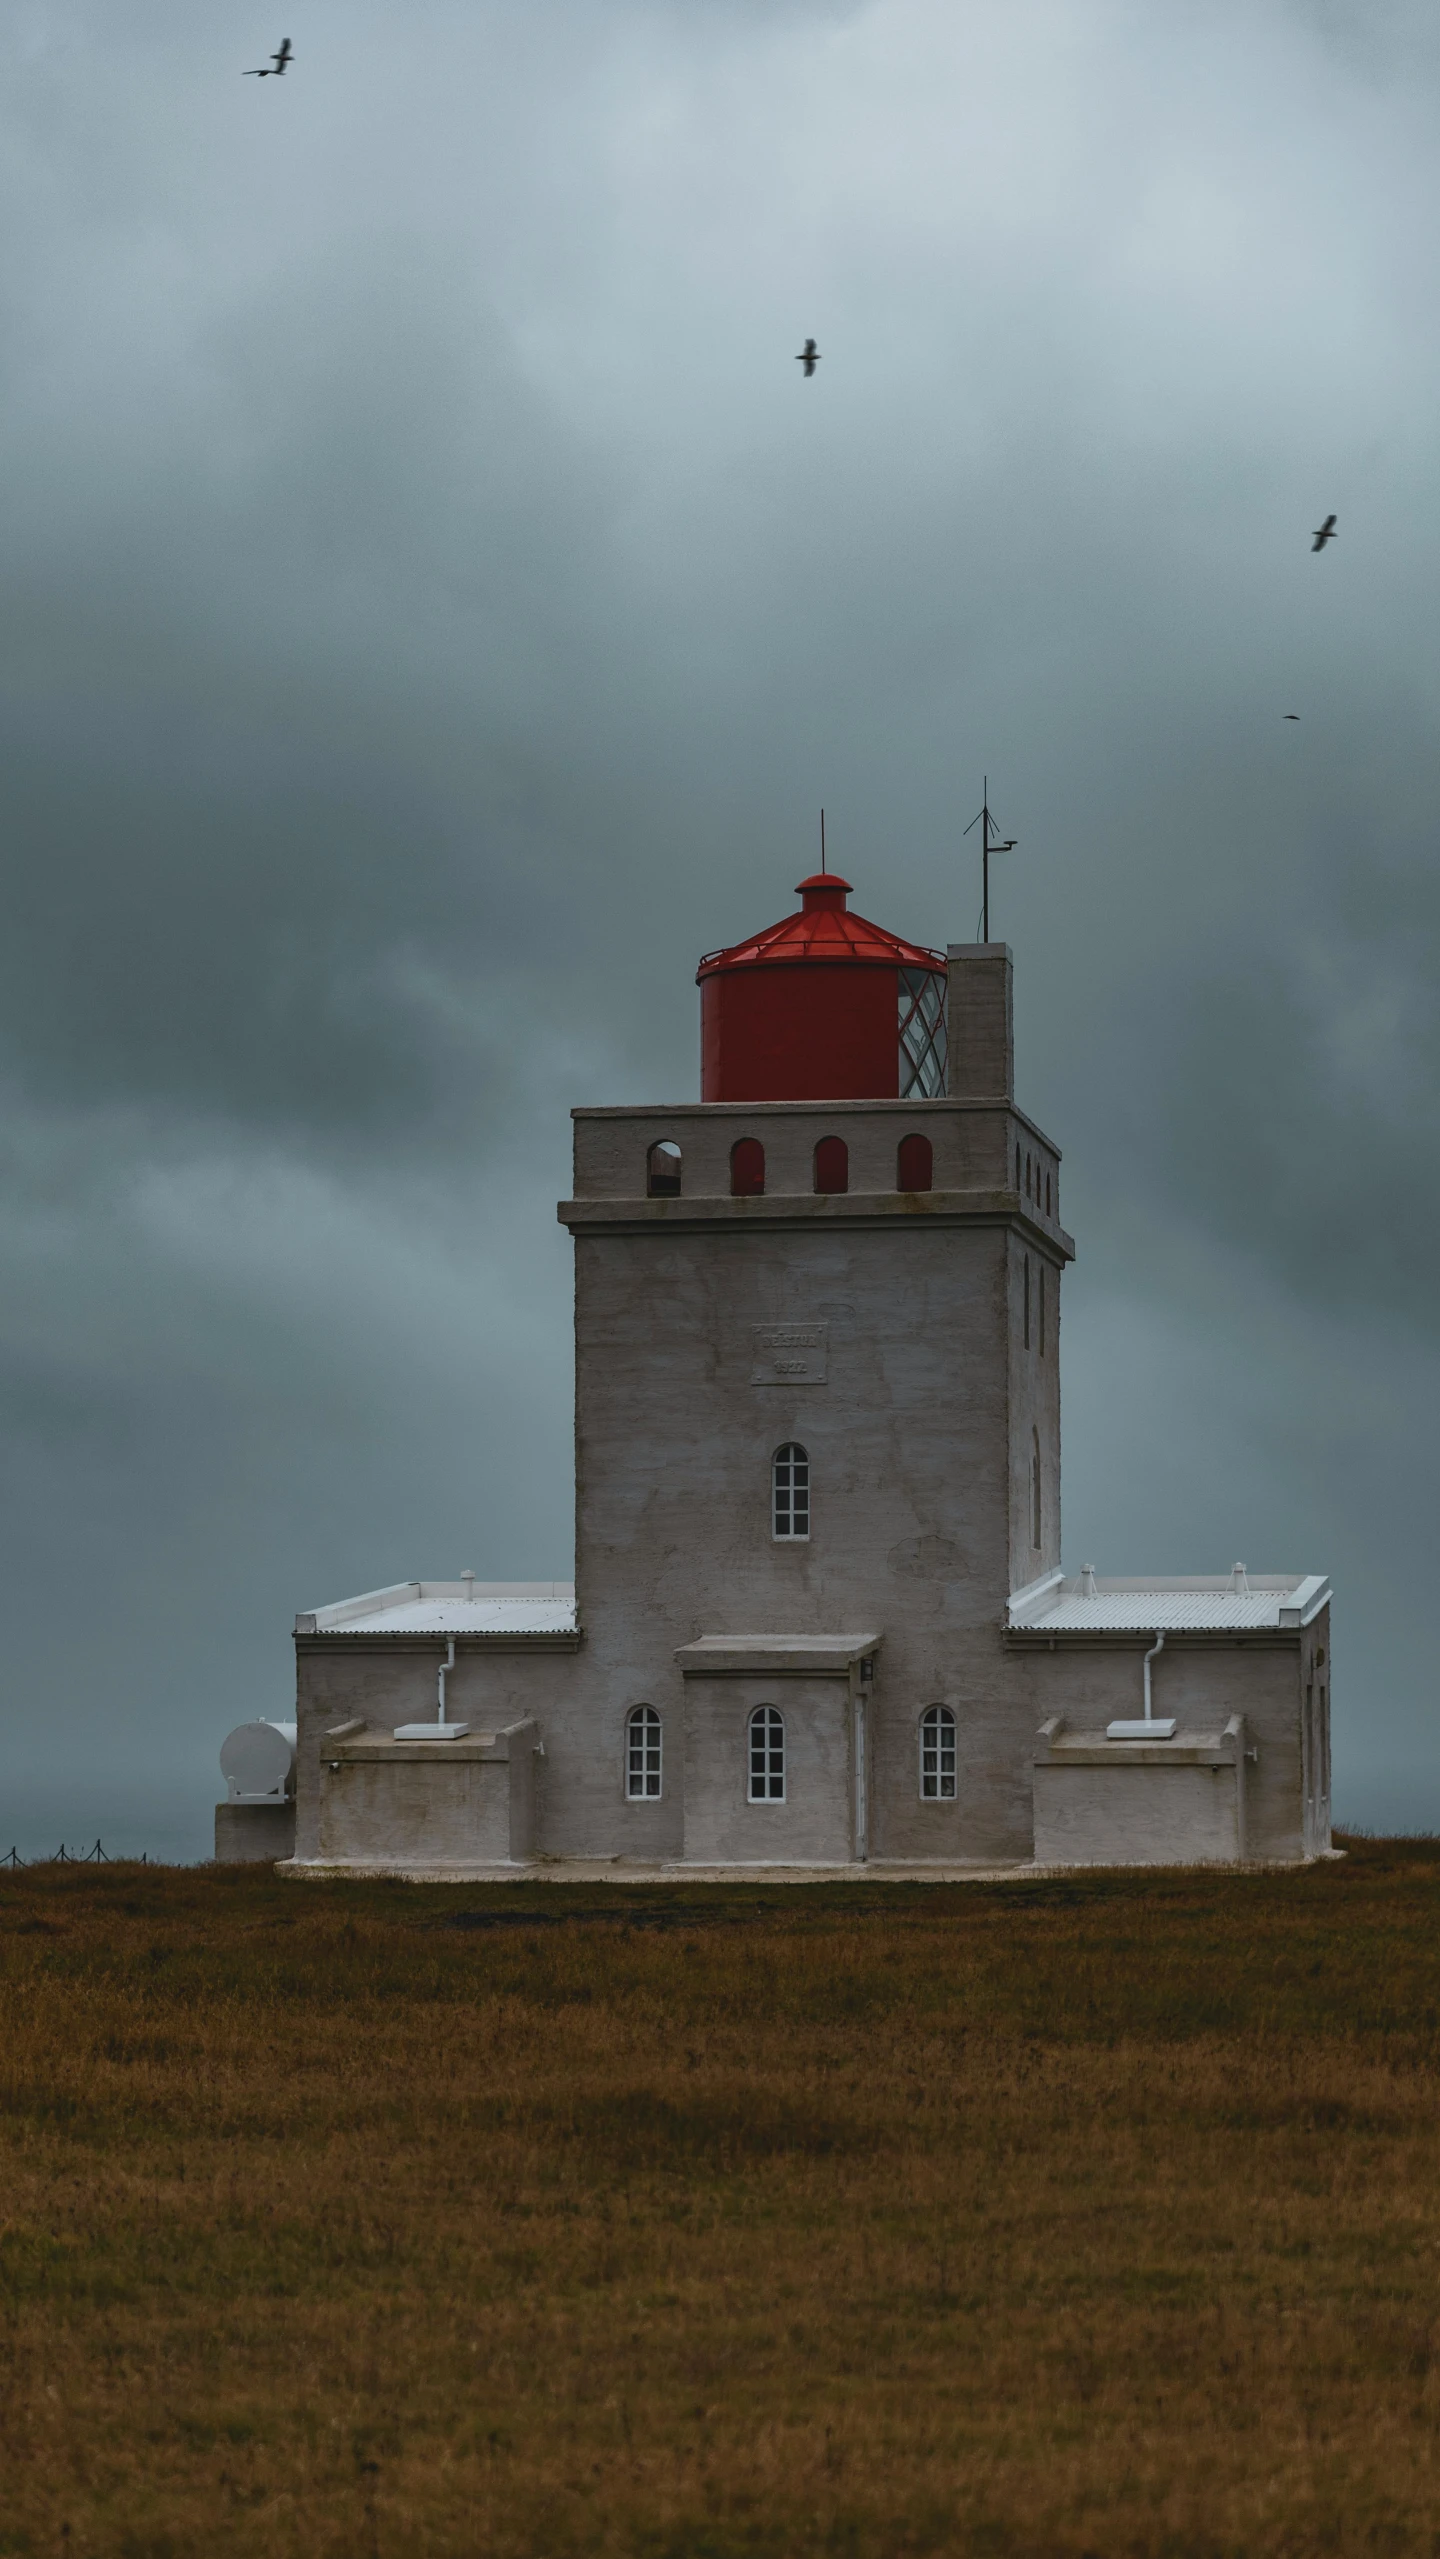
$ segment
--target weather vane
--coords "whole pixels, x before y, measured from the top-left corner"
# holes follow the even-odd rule
[[[988,776],[982,781],[982,809],[963,831],[964,836],[972,831],[975,824],[982,825],[982,909],[980,939],[982,943],[989,943],[989,861],[992,853],[1002,853],[1016,848],[1017,839],[1001,839],[992,830],[995,824],[988,806]]]

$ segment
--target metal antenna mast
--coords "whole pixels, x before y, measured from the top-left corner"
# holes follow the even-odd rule
[[[822,806],[820,813],[821,863],[820,867],[822,875],[827,871],[826,850],[825,813]]]
[[[982,827],[982,911],[980,940],[987,945],[989,941],[989,860],[992,853],[1001,853],[1016,848],[1017,839],[999,839],[998,833],[992,836],[994,821],[988,807],[988,775],[982,782],[982,810],[962,832],[966,836],[978,822]]]

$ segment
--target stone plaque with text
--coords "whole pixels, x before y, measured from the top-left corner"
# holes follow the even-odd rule
[[[750,1382],[757,1384],[795,1385],[827,1382],[827,1324],[822,1322],[760,1325],[753,1328],[754,1357]]]

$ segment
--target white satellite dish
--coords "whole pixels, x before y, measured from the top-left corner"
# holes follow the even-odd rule
[[[284,1803],[293,1792],[297,1726],[262,1720],[241,1724],[229,1733],[220,1749],[220,1766],[227,1785],[227,1800],[232,1803]]]

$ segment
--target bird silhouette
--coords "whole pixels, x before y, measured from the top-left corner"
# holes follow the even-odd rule
[[[803,351],[794,359],[803,365],[805,379],[813,378],[817,363],[821,360],[815,339],[809,336],[805,341]]]
[[[1291,714],[1282,715],[1284,720],[1298,722],[1301,715]]]
[[[268,66],[249,71],[243,75],[260,77],[283,76],[289,64],[294,58],[292,42],[287,36],[282,42],[281,48],[273,55]]]
[[[1336,536],[1337,519],[1335,513],[1330,513],[1319,528],[1315,531],[1312,544],[1313,551],[1318,553],[1323,550],[1327,543]]]

